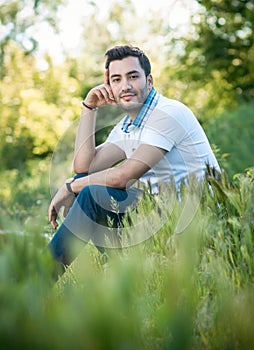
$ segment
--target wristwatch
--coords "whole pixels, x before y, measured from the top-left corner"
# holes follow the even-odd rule
[[[75,178],[73,177],[66,179],[65,184],[68,191],[69,192],[75,195],[76,196],[77,194],[72,190],[71,183],[74,182]]]

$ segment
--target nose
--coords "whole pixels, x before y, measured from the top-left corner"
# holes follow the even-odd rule
[[[132,86],[129,79],[128,78],[124,78],[122,81],[122,85],[121,88],[123,92],[125,91],[129,91],[132,87]]]

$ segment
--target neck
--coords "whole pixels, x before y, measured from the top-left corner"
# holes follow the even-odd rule
[[[137,117],[140,112],[142,108],[143,107],[140,108],[135,110],[128,113],[129,116],[132,122],[136,117]]]

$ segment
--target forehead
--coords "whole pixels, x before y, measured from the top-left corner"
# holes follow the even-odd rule
[[[129,57],[124,58],[121,60],[115,60],[110,63],[109,68],[109,76],[117,74],[122,75],[127,74],[127,73],[135,70],[136,71],[144,72],[140,64],[138,57],[129,56]]]

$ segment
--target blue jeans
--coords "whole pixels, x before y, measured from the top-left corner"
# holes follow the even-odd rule
[[[128,208],[138,202],[138,199],[142,191],[136,188],[132,188],[125,190],[96,185],[90,185],[83,188],[75,200],[69,212],[64,221],[57,230],[49,244],[48,247],[54,259],[67,266],[73,261],[86,242],[91,240],[102,253],[105,247],[120,247],[119,238],[116,233],[116,229],[122,226],[125,213]],[[82,174],[75,177],[86,176]]]

